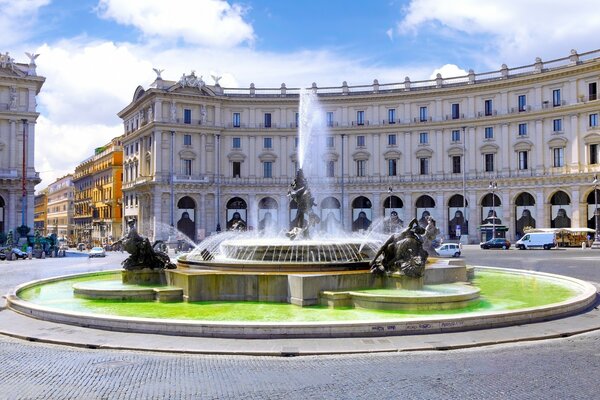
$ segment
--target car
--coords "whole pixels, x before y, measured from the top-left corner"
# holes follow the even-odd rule
[[[0,260],[5,260],[6,258],[6,254],[4,252],[0,251]]]
[[[24,259],[28,258],[28,253],[23,251],[20,249],[16,247],[13,247],[11,251],[14,255],[16,260],[17,259]],[[7,257],[8,255],[10,253],[7,253]]]
[[[459,257],[461,254],[461,248],[460,244],[456,243],[445,243],[440,246],[436,248],[435,249],[435,250],[439,256],[446,257]]]
[[[93,247],[89,252],[89,256],[90,258],[95,257],[105,257],[106,255],[105,250],[101,247]]]
[[[494,238],[482,243],[480,243],[480,247],[483,249],[509,249],[511,244],[510,241],[505,238]]]

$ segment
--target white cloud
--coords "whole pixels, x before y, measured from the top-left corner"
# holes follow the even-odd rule
[[[441,67],[434,69],[428,79],[436,79],[437,74],[440,73],[442,78],[459,77],[467,76],[468,72],[453,64],[446,64]]]
[[[134,26],[149,37],[166,39],[176,41],[180,39],[187,43],[213,47],[229,47],[245,43],[251,43],[254,39],[254,32],[252,26],[243,20],[245,10],[239,5],[230,5],[227,1],[219,0],[172,0],[168,1],[160,0],[100,0],[98,7],[99,15],[104,18],[111,19],[121,24]]]
[[[459,32],[479,40],[478,48],[474,50],[475,56],[486,61],[487,65],[496,69],[503,63],[507,63],[509,67],[533,63],[536,56],[548,59],[568,56],[570,48],[574,48],[582,52],[596,49],[598,45],[597,39],[600,34],[600,26],[597,22],[600,17],[600,9],[596,0],[553,1],[543,0],[489,0],[485,1],[473,0],[438,1],[434,0],[413,0],[405,9],[406,16],[398,23],[398,33],[419,35],[433,28],[439,36],[452,35],[460,41]]]
[[[20,44],[24,40],[28,39],[32,27],[37,23],[38,9],[48,4],[51,0],[0,0],[0,49],[5,48],[12,48]]]

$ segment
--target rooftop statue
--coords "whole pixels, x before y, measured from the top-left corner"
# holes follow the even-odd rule
[[[414,218],[405,229],[398,233],[392,234],[377,252],[370,264],[372,273],[389,273],[398,272],[409,277],[419,278],[423,275],[428,255],[427,251],[423,247],[423,240],[421,235],[425,234],[425,228],[419,226],[418,220]]]

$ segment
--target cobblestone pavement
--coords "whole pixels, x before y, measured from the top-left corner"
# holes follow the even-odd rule
[[[550,341],[444,352],[431,352],[285,358],[225,356],[173,355],[116,351],[79,349],[19,341],[11,338],[0,337],[0,398],[5,399],[393,399],[570,399],[597,399],[600,368],[600,335],[595,333]]]
[[[600,368],[600,331],[568,338],[449,351],[302,357],[291,358],[165,354],[125,351],[83,349],[28,342],[0,335],[0,399],[367,399],[432,399],[436,398],[463,399],[598,399]],[[42,261],[0,263],[0,289],[2,293],[19,283],[48,276],[114,267],[120,256],[112,254],[105,260],[79,258]],[[482,265],[496,265],[486,259],[519,257],[524,264],[534,263],[538,271],[561,267],[550,260],[563,253],[542,253],[526,252],[486,253],[471,249],[465,252],[468,261]],[[596,255],[573,252],[565,255],[564,274],[600,281],[600,264]],[[547,262],[537,261],[541,257],[548,258]]]

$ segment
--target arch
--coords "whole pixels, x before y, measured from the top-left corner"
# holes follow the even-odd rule
[[[133,102],[137,101],[139,99],[145,94],[145,89],[141,86],[139,86],[135,89],[133,97]]]
[[[533,147],[533,142],[532,142],[528,140],[521,140],[517,142],[516,142],[513,147],[515,152],[522,151],[530,151]]]
[[[433,153],[433,152],[431,149],[427,148],[423,148],[415,152],[416,159],[417,158],[428,158],[432,157]]]
[[[383,155],[385,160],[394,159],[398,159],[400,158],[402,154],[400,151],[393,149],[392,149],[383,153]]]
[[[370,157],[370,153],[366,151],[360,150],[362,151],[358,151],[354,152],[352,156],[355,161],[362,160],[368,160]]]
[[[195,159],[197,155],[196,154],[194,151],[187,149],[179,151],[179,155],[181,159]]]
[[[372,219],[372,205],[371,200],[364,196],[357,196],[352,202],[352,231],[360,231],[368,229],[370,227]]]
[[[239,197],[233,197],[226,202],[227,214],[226,219],[227,223],[226,228],[229,230],[245,230],[247,226],[247,204],[245,200]]]
[[[406,218],[403,202],[401,198],[395,195],[388,195],[382,199],[383,206],[384,224],[384,233],[392,233],[399,232],[404,225],[404,222]]]
[[[590,192],[587,197],[587,227],[594,230],[598,233],[597,226],[600,226],[600,189],[595,189]]]
[[[227,156],[229,160],[229,161],[236,162],[242,162],[245,160],[246,156],[244,153],[235,151],[237,152],[230,152]]]
[[[277,155],[274,153],[269,151],[267,152],[262,152],[258,157],[261,162],[275,162],[277,158]]]
[[[469,231],[468,230],[468,203],[461,194],[455,194],[449,198],[447,211],[448,225],[448,231],[450,239],[459,239],[463,235],[468,235]]]
[[[583,137],[583,140],[586,145],[589,144],[600,144],[600,133],[596,132],[591,132]]]
[[[322,156],[322,160],[327,162],[328,161],[338,161],[339,155],[338,153],[331,151],[327,151],[329,152],[325,152]]]
[[[452,146],[448,148],[447,152],[448,156],[462,156],[463,154],[463,148],[459,146]]]
[[[278,204],[276,200],[271,197],[264,197],[259,201],[258,205],[259,209],[276,209],[278,208]]]
[[[4,232],[5,230],[5,223],[6,217],[5,212],[6,204],[4,199],[0,194],[0,232]]]
[[[565,192],[561,190],[558,190],[551,196],[550,201],[551,208],[550,223],[551,228],[571,228],[571,200],[569,195]]]
[[[488,193],[482,197],[481,202],[481,223],[482,225],[486,224],[501,225],[503,217],[502,203],[500,197],[496,194]]]
[[[488,193],[482,197],[481,202],[481,206],[484,207],[494,207],[502,205],[500,198],[497,194]]]
[[[271,197],[263,197],[258,203],[258,228],[259,232],[272,231],[276,231],[278,224],[278,204],[276,200]]]
[[[496,144],[492,143],[488,143],[480,147],[480,153],[497,153],[499,149],[499,146]]]
[[[528,228],[536,228],[537,224],[536,220],[537,216],[535,204],[536,204],[534,196],[527,192],[522,192],[515,197],[515,206],[514,211],[515,229],[516,237],[518,238],[522,237]]]
[[[321,214],[321,229],[329,233],[333,233],[341,229],[341,202],[336,198],[331,196],[325,198],[320,202]]]
[[[555,137],[547,141],[548,147],[552,149],[553,148],[562,147],[566,147],[568,141],[566,138],[562,137],[558,136],[560,137]]]
[[[188,196],[184,196],[178,200],[177,205],[177,230],[185,235],[194,242],[196,239],[196,202],[192,198]]]
[[[419,226],[426,227],[428,223],[428,218],[432,216],[435,212],[435,205],[436,207],[435,201],[431,196],[427,195],[421,195],[415,202],[416,209],[416,213],[418,220]]]

